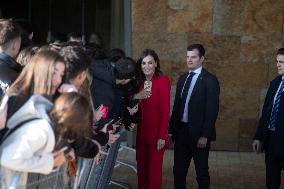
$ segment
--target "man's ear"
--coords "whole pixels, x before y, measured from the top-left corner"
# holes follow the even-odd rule
[[[200,59],[201,62],[203,63],[205,59],[205,57],[203,55]]]

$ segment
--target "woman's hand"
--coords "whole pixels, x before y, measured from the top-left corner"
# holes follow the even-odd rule
[[[138,104],[136,104],[133,108],[127,107],[127,111],[128,110],[130,115],[135,115],[133,114],[137,113],[138,109]]]
[[[135,94],[133,98],[135,99],[139,99],[137,100],[142,99],[146,99],[150,97],[151,95],[151,91],[147,90],[148,89],[144,89],[139,92],[140,93]]]
[[[4,128],[6,123],[7,116],[8,106],[8,101],[9,97],[8,96],[4,96],[4,97],[1,104],[0,109],[0,130]]]
[[[54,152],[53,153],[54,163],[53,167],[56,168],[60,167],[62,165],[66,162],[66,158],[65,157],[64,152],[58,151]]]
[[[163,147],[164,149],[165,144],[165,140],[161,139],[158,139],[157,144],[157,151],[160,151]]]
[[[107,133],[108,126],[112,124],[113,120],[114,119],[111,120],[102,127],[100,131],[104,133]]]

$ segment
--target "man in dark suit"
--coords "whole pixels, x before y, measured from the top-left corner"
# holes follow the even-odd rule
[[[281,179],[281,171],[284,167],[284,97],[283,93],[284,89],[284,48],[278,49],[276,60],[278,72],[279,75],[275,79],[271,81],[265,100],[262,111],[262,113],[253,143],[253,150],[258,153],[262,147],[265,151],[266,175],[266,187],[269,189],[277,189],[280,187]]]
[[[218,79],[202,67],[204,60],[205,50],[203,46],[199,44],[192,44],[187,49],[187,60],[188,72],[182,75],[179,79],[177,84],[174,105],[170,122],[169,134],[172,135],[172,140],[175,142],[174,147],[174,166],[173,170],[174,174],[174,185],[175,189],[186,189],[186,177],[191,160],[193,157],[197,177],[198,187],[200,189],[205,189],[209,188],[210,182],[208,161],[210,145],[210,141],[215,140],[216,138],[215,121],[216,121],[219,109],[219,97],[220,89]]]

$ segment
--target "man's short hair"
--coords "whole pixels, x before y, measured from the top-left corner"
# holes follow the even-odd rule
[[[5,19],[1,19],[0,22],[0,47],[4,48],[2,49],[7,49],[10,42],[15,39],[21,36],[21,29],[16,22],[15,22],[11,20]]]
[[[128,57],[123,57],[125,58],[120,58],[115,64],[114,70],[114,74],[116,79],[130,79],[137,75],[137,67],[136,63],[132,58]]]
[[[203,46],[204,45],[198,44],[193,44],[191,45],[190,45],[187,47],[187,51],[193,51],[195,48],[198,52],[199,57],[205,56],[205,50]]]
[[[277,55],[284,55],[284,48],[280,48],[279,50],[278,48]]]

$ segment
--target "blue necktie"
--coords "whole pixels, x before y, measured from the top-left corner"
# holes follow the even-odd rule
[[[268,128],[273,131],[275,131],[276,123],[277,119],[277,115],[279,107],[281,96],[282,93],[284,88],[284,80],[283,78],[281,82],[280,89],[279,88],[278,93],[275,95],[277,95],[274,102],[270,118],[269,126]]]
[[[181,102],[179,108],[180,106],[180,111],[178,112],[180,112],[179,116],[180,120],[182,119],[186,103],[186,101],[188,94],[189,88],[193,77],[195,73],[193,72],[191,72],[187,78],[182,91],[181,98]]]

